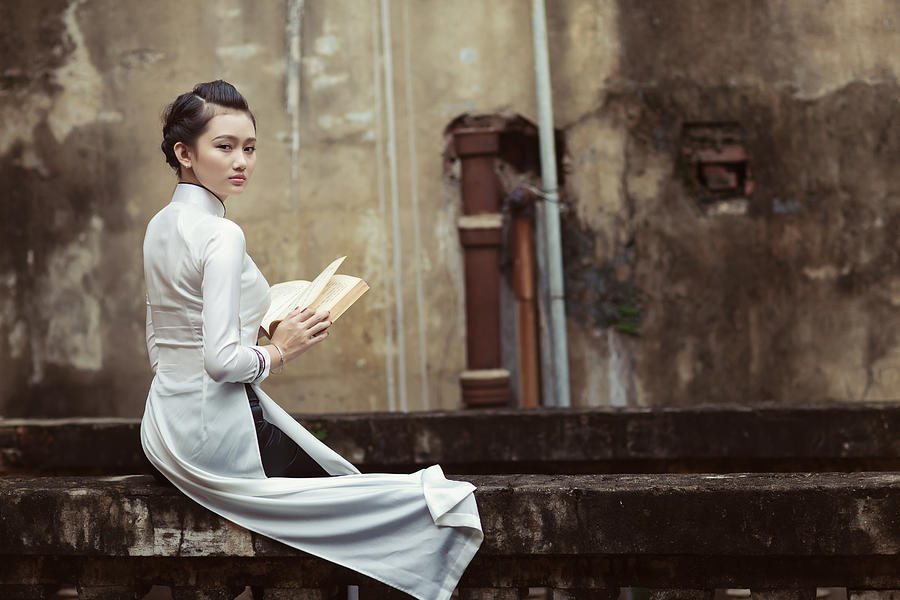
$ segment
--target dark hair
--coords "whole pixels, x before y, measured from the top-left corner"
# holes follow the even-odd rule
[[[217,108],[227,108],[245,112],[250,118],[255,128],[257,124],[246,100],[233,85],[221,79],[195,85],[192,91],[179,96],[165,108],[162,114],[163,128],[163,139],[161,146],[167,163],[181,176],[181,166],[174,153],[174,145],[179,142],[192,146],[209,121],[219,112]]]

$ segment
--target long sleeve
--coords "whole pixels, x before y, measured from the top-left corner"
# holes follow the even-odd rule
[[[158,350],[152,320],[149,297],[146,297],[146,341],[151,368],[154,375],[156,374],[158,363]]]
[[[270,358],[268,352],[258,346],[245,346],[241,344],[240,329],[240,292],[242,268],[245,252],[245,242],[243,233],[237,225],[227,220],[219,220],[216,227],[203,246],[201,252],[202,281],[201,285],[203,349],[205,369],[211,378],[218,382],[259,382],[269,374]],[[260,369],[260,356],[263,360]]]

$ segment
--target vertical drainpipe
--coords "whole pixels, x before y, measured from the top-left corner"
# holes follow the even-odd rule
[[[513,192],[508,199],[512,221],[513,271],[513,286],[517,305],[519,349],[519,406],[523,408],[532,408],[540,405],[540,387],[538,354],[539,346],[536,326],[537,320],[535,274],[534,222],[534,208],[537,198],[529,192],[519,193]]]
[[[287,40],[286,100],[287,108],[291,123],[291,197],[295,200],[295,190],[299,174],[299,149],[300,145],[299,130],[300,107],[301,65],[301,41],[304,0],[289,0],[288,7]]]
[[[500,211],[499,183],[494,170],[494,160],[499,151],[499,131],[489,128],[465,128],[453,132],[455,150],[461,164],[461,183],[463,214],[458,221],[460,240],[464,250],[467,368],[460,376],[463,400],[468,407],[508,405],[510,398],[510,372],[502,367],[500,323],[500,253],[503,243],[503,217]]]
[[[539,275],[547,278],[550,298],[550,342],[553,360],[554,399],[545,399],[546,404],[567,407],[571,405],[570,397],[564,288],[563,281],[560,224],[551,89],[545,8],[543,0],[532,0],[532,21],[539,131],[542,180],[544,199],[537,211],[537,218],[542,219],[545,242],[547,272]]]

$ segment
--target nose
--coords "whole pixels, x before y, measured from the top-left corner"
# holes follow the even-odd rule
[[[237,170],[245,170],[247,163],[246,157],[243,155],[243,151],[236,156],[234,163],[234,168]]]

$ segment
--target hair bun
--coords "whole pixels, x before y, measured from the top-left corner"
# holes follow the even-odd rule
[[[179,142],[192,146],[217,111],[216,107],[228,108],[246,112],[256,128],[255,118],[246,100],[233,85],[221,79],[210,82],[196,84],[192,91],[180,95],[163,110],[161,117],[163,123],[161,148],[167,163],[181,176],[181,168],[174,151],[174,145]]]

